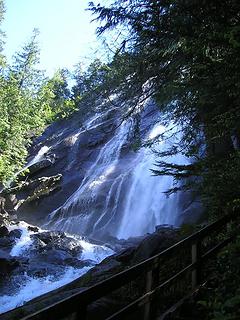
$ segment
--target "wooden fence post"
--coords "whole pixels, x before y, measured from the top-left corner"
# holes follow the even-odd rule
[[[151,291],[153,284],[153,270],[149,270],[151,271],[147,272],[146,279],[146,292],[147,292]],[[150,301],[146,303],[144,309],[144,320],[149,320],[150,312]]]
[[[151,270],[147,272],[146,277],[146,283],[145,292],[147,293],[153,290],[159,283],[159,262],[158,260],[154,262],[154,263]],[[151,301],[150,301],[146,303],[144,309],[144,320],[149,320],[150,318],[151,305]]]
[[[199,240],[198,240],[192,244],[192,264],[194,263],[198,263],[192,272],[192,289],[195,289],[199,284],[201,280],[201,271],[200,260],[201,256],[200,249],[201,246]]]

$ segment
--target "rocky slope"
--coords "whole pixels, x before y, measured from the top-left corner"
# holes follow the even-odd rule
[[[120,238],[126,238],[130,236],[138,236],[148,232],[153,232],[156,225],[163,224],[179,225],[184,221],[190,222],[196,220],[198,216],[198,202],[194,202],[190,193],[173,195],[168,198],[162,193],[175,184],[171,177],[152,177],[150,169],[154,167],[155,158],[151,150],[147,148],[135,149],[139,146],[139,141],[146,142],[162,133],[166,129],[161,124],[160,115],[153,101],[147,101],[142,112],[136,112],[130,120],[122,121],[122,109],[104,101],[104,110],[84,119],[77,113],[70,119],[58,122],[49,127],[41,137],[36,140],[30,151],[28,172],[23,181],[7,190],[3,194],[7,202],[7,210],[13,214],[17,213],[19,219],[50,229],[65,231],[94,238],[103,239],[109,235]],[[180,156],[171,160],[182,163],[187,160]],[[156,148],[167,148],[165,144],[161,143]],[[133,228],[127,229],[131,223]]]
[[[198,203],[191,193],[178,193],[167,198],[163,192],[175,185],[171,177],[153,177],[150,170],[154,166],[155,156],[150,148],[140,146],[139,141],[146,143],[163,133],[166,129],[161,122],[161,116],[155,104],[150,100],[146,100],[145,105],[134,113],[131,119],[124,120],[121,108],[117,106],[117,102],[101,101],[104,106],[99,112],[82,117],[81,113],[75,113],[72,118],[54,123],[32,144],[27,165],[18,174],[18,183],[10,183],[9,187],[1,192],[0,203],[0,277],[2,298],[7,310],[23,303],[24,293],[27,297],[26,301],[36,296],[36,292],[29,296],[31,281],[38,287],[46,286],[47,290],[36,289],[38,295],[54,289],[71,281],[91,269],[86,275],[64,287],[31,302],[18,310],[5,314],[2,319],[14,319],[23,314],[80,290],[147,258],[178,240],[178,231],[168,225],[180,226],[183,222],[196,221],[201,213]],[[157,150],[165,150],[172,141],[169,138],[167,143],[161,141],[155,146]],[[170,160],[180,163],[187,161],[180,155]],[[105,315],[105,307],[109,308],[109,301],[100,305]],[[21,223],[22,220],[37,226],[33,227]],[[98,265],[104,257],[116,253]],[[113,306],[118,302],[112,296]],[[10,302],[19,299],[15,305]],[[155,228],[164,224],[165,228]],[[15,282],[20,284],[14,289]]]

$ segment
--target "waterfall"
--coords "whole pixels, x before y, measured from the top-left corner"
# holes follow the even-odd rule
[[[91,165],[79,187],[67,200],[62,206],[51,213],[44,227],[53,227],[59,230],[75,233],[85,233],[92,219],[91,214],[94,209],[94,204],[98,194],[99,190],[106,180],[113,175],[119,159],[121,148],[127,139],[131,124],[131,121],[127,122],[123,122],[116,131],[112,138],[107,143],[103,145],[95,162]],[[110,196],[111,191],[106,197],[106,204]]]
[[[130,186],[126,194],[125,206],[122,215],[122,219],[116,234],[118,238],[128,238],[132,236],[137,236],[149,233],[154,232],[156,226],[165,224],[172,225],[178,225],[179,207],[178,203],[179,199],[179,194],[173,194],[167,198],[165,192],[174,186],[174,181],[172,177],[168,176],[153,176],[150,169],[152,168],[156,159],[154,154],[149,148],[143,148],[139,151],[137,165],[133,169]],[[149,134],[149,139],[152,139],[167,130],[163,125],[155,125]],[[185,163],[186,161],[182,155],[171,157],[171,160],[175,163]],[[167,149],[167,143],[164,141],[160,141],[157,146],[158,151],[163,151]]]
[[[43,146],[38,152],[36,156],[30,161],[27,164],[22,170],[26,170],[24,169],[28,168],[34,164],[40,161],[44,158],[44,155],[48,152],[50,148],[47,146]]]
[[[134,120],[128,120],[119,125],[108,141],[102,145],[96,158],[87,169],[83,178],[78,187],[61,206],[48,215],[45,221],[44,228],[54,229],[82,235],[100,236],[108,233],[119,238],[125,238],[142,235],[154,231],[156,226],[165,224],[172,225],[178,225],[178,218],[180,214],[179,193],[167,197],[165,192],[174,186],[173,178],[169,176],[153,176],[151,170],[154,166],[156,158],[151,148],[143,147],[137,152],[128,151],[127,155],[121,155],[124,145],[128,144],[134,129]],[[66,168],[70,169],[77,162],[81,135],[88,130],[93,130],[100,127],[104,122],[105,113],[96,115],[87,121],[81,129],[74,136],[74,143],[71,154],[71,164]],[[162,124],[151,125],[145,137],[147,141],[154,138],[167,130]],[[171,162],[184,164],[186,161],[181,154],[170,158]],[[169,142],[161,141],[154,147],[161,151],[167,150]]]

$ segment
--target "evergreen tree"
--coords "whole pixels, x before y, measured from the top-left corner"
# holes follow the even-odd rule
[[[39,50],[37,41],[38,31],[34,30],[33,35],[28,43],[24,46],[22,50],[16,54],[12,65],[6,65],[2,67],[0,80],[1,84],[0,99],[0,183],[6,183],[23,165],[27,155],[27,150],[33,138],[41,133],[45,127],[53,121],[70,115],[75,107],[74,103],[70,98],[70,93],[67,87],[66,71],[61,71],[54,76],[52,80],[45,77],[43,72],[38,68],[39,60]]]
[[[70,89],[69,88],[68,79],[69,81],[70,74],[68,70],[66,69],[59,69],[54,75],[48,82],[48,88],[51,90],[52,94],[52,99],[50,105],[52,114],[51,121],[53,121],[59,119],[69,117],[73,112],[77,111],[76,102],[72,97],[72,93]]]
[[[1,69],[4,64],[4,56],[2,54],[4,42],[4,33],[0,28],[0,71]],[[5,9],[3,0],[0,0],[0,27],[2,23],[4,19],[4,17]]]
[[[99,34],[114,29],[128,28],[128,35],[118,51],[130,56],[130,67],[125,87],[126,92],[130,86],[135,94],[141,96],[144,85],[148,80],[149,95],[156,99],[162,112],[166,114],[169,122],[181,127],[182,139],[180,143],[174,145],[167,152],[160,154],[159,169],[155,170],[156,174],[171,174],[177,179],[192,176],[198,176],[197,185],[207,206],[216,211],[222,210],[228,202],[233,204],[240,200],[240,190],[237,186],[232,191],[232,184],[236,184],[240,178],[238,174],[239,160],[238,151],[234,149],[232,138],[239,140],[239,126],[240,116],[239,103],[240,97],[239,92],[240,44],[239,31],[240,3],[235,0],[214,1],[196,0],[117,0],[108,7],[99,5],[90,4],[90,8],[102,24],[98,29]],[[188,166],[166,163],[162,157],[180,152],[195,159],[194,163]],[[193,188],[192,184],[186,184],[185,188]]]

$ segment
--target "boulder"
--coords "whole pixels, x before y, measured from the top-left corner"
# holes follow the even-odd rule
[[[14,238],[6,236],[5,237],[1,237],[0,240],[0,249],[2,249],[2,250],[10,252],[13,247],[14,246],[16,242]]]
[[[5,206],[6,200],[4,197],[0,196],[0,214],[6,214]]]
[[[32,241],[33,241],[31,246],[28,250],[28,253],[29,257],[34,257],[38,254],[44,251],[46,246],[46,243],[45,243],[41,240],[35,237],[36,238],[31,237]]]
[[[38,232],[39,230],[39,228],[35,226],[28,226],[28,230],[34,232]]]
[[[52,249],[50,250],[46,250],[42,253],[37,255],[35,259],[39,262],[44,262],[48,264],[65,265],[66,265],[66,260],[72,258],[71,254],[63,250],[56,249]]]
[[[45,231],[47,232],[42,232],[35,234],[31,235],[32,240],[33,239],[37,239],[36,238],[42,241],[46,244],[48,244],[59,239],[63,238],[64,236],[64,232],[56,231]]]
[[[46,231],[48,232],[44,232],[31,235],[32,240],[33,239],[37,239],[41,241],[46,245],[44,249],[45,250],[51,250],[53,249],[62,250],[72,255],[73,256],[80,255],[82,251],[82,247],[80,246],[78,241],[72,238],[66,236],[63,232],[57,231]]]
[[[5,226],[1,226],[0,229],[0,237],[3,237],[8,236],[9,232],[7,227]]]
[[[136,250],[136,251],[132,260],[132,263],[138,263],[156,254],[157,254],[170,246],[179,239],[179,234],[178,229],[171,227],[164,227],[166,226],[161,227],[159,226],[153,234],[150,234],[144,239],[142,241]]]
[[[12,271],[13,270],[19,266],[19,262],[15,259],[10,256],[9,254],[4,251],[0,249],[0,278],[10,274]]]
[[[22,234],[22,230],[20,229],[15,229],[11,231],[10,230],[9,236],[16,239],[20,239]]]

